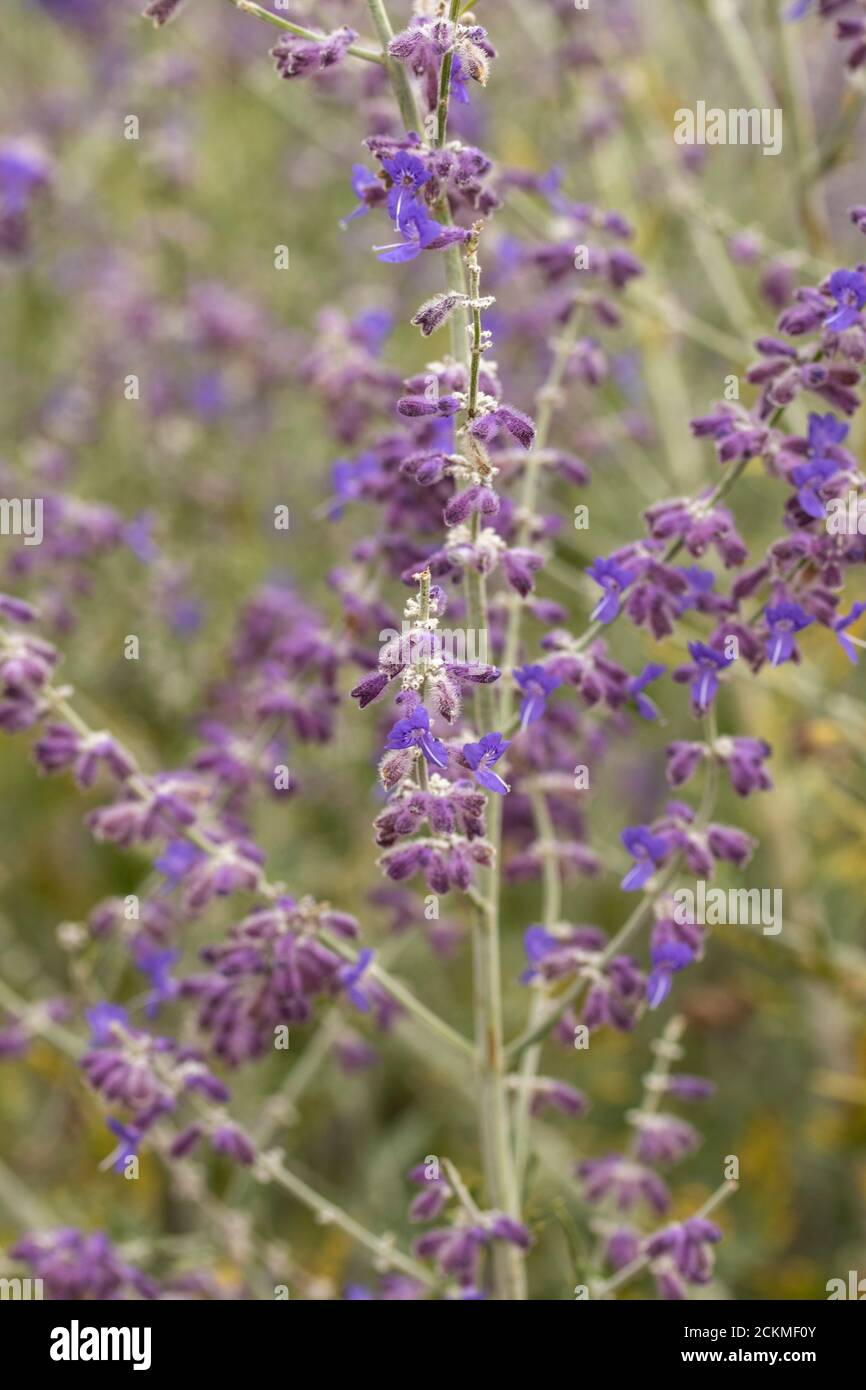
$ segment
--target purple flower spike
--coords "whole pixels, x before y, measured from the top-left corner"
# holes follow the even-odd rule
[[[464,758],[475,774],[476,781],[491,792],[503,795],[509,792],[509,785],[496,773],[492,770],[494,766],[504,754],[509,744],[498,731],[483,736],[479,742],[465,744],[462,750]]]
[[[861,322],[860,312],[866,303],[866,277],[861,272],[839,269],[831,275],[827,286],[838,307],[835,311],[825,318],[825,327],[833,332],[841,332]]]
[[[603,624],[611,623],[620,613],[620,596],[636,578],[635,573],[626,569],[609,559],[597,558],[587,570],[589,577],[602,588],[604,595],[591,614],[592,621],[598,621]]]
[[[661,836],[655,835],[647,826],[627,827],[621,834],[621,841],[628,852],[636,862],[622,880],[621,886],[624,891],[637,891],[645,885],[665,860],[670,848],[668,840]]]
[[[389,752],[418,746],[429,765],[440,769],[447,767],[448,761],[448,750],[445,745],[430,734],[430,714],[424,706],[419,706],[410,716],[397,722],[389,734],[385,747]]]
[[[798,657],[795,640],[796,633],[811,625],[815,621],[798,604],[784,602],[766,609],[766,615],[769,631],[766,648],[767,655],[772,665],[778,666]]]
[[[316,40],[304,39],[291,34],[284,35],[271,51],[280,77],[284,79],[304,78],[326,70],[344,60],[349,48],[359,35],[346,25],[328,35],[323,34]]]

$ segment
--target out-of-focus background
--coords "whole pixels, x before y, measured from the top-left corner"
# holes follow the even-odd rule
[[[115,730],[149,766],[170,766],[188,751],[207,691],[229,673],[232,632],[248,596],[266,580],[290,581],[327,624],[340,618],[327,578],[366,530],[362,508],[331,516],[331,470],[341,450],[303,372],[313,350],[345,351],[345,321],[368,309],[394,315],[384,360],[402,376],[422,369],[429,348],[407,324],[421,298],[439,288],[437,260],[407,268],[381,264],[371,250],[384,230],[368,217],[340,226],[356,202],[348,181],[370,113],[392,99],[366,70],[353,81],[280,82],[267,55],[276,33],[217,0],[189,0],[176,22],[159,32],[139,17],[137,0],[6,0],[0,68],[3,141],[28,140],[45,155],[45,176],[22,217],[6,215],[0,252],[0,473],[7,495],[75,494],[81,511],[67,516],[70,568],[0,537],[4,587],[45,601],[66,656],[63,671],[93,723]],[[500,55],[489,88],[457,115],[459,130],[505,164],[539,172],[559,166],[568,195],[617,209],[632,221],[647,274],[624,295],[612,375],[600,393],[575,390],[557,437],[593,462],[591,539],[565,525],[546,593],[571,607],[579,629],[593,601],[581,569],[641,531],[640,512],[655,498],[694,491],[716,475],[714,452],[687,428],[747,366],[789,292],[864,254],[846,207],[865,198],[860,87],[842,81],[840,56],[826,25],[784,25],[778,0],[740,5],[744,28],[725,26],[725,6],[699,0],[594,0],[585,22],[594,60],[562,62],[564,47],[584,41],[564,7],[533,0],[478,0]],[[866,1025],[864,676],[821,631],[802,666],[733,682],[724,695],[723,721],[772,743],[775,793],[743,804],[726,790],[720,816],[751,831],[762,844],[742,883],[783,888],[785,930],[776,938],[742,927],[718,927],[705,963],[683,980],[677,1005],[688,1021],[685,1069],[714,1079],[718,1094],[698,1117],[705,1144],[676,1174],[676,1211],[690,1212],[718,1183],[725,1154],[740,1157],[743,1189],[725,1211],[721,1297],[822,1299],[827,1280],[863,1266],[866,1189]],[[100,1227],[150,1267],[202,1260],[230,1286],[265,1287],[238,1243],[216,1254],[206,1199],[174,1188],[154,1162],[134,1185],[100,1171],[106,1131],[69,1062],[40,1042],[22,1063],[0,1063],[0,1247],[35,1225]],[[327,1057],[307,1090],[302,1069],[334,1039],[299,1028],[291,1043],[298,1112],[276,1130],[294,1165],[372,1225],[407,1234],[405,1171],[425,1153],[472,1153],[473,1124],[443,1053],[380,1048],[376,1066],[351,1076]],[[150,870],[145,856],[95,845],[81,821],[87,804],[68,779],[37,779],[23,738],[0,743],[0,974],[26,998],[91,988],[97,948],[68,949],[97,900],[139,891]],[[371,838],[378,722],[344,703],[333,743],[290,748],[298,795],[258,806],[256,827],[275,875],[357,914],[374,945],[388,938],[388,912],[366,896],[380,885]],[[568,1297],[575,1192],[553,1170],[621,1143],[623,1111],[637,1101],[656,1025],[650,1017],[634,1036],[600,1035],[586,1069],[577,1051],[553,1063],[594,1101],[585,1121],[544,1127],[550,1167],[537,1188],[536,1296]],[[212,1188],[230,1210],[248,1202],[264,1247],[288,1248],[307,1296],[328,1295],[361,1269],[343,1236],[217,1165]],[[690,737],[677,691],[662,696],[668,727],[647,726],[611,764],[593,809],[593,840],[619,865],[618,828],[648,818],[662,805],[665,737]],[[716,147],[689,166],[671,139],[675,110],[697,103],[783,107],[786,125],[782,154]],[[419,931],[389,943],[401,970],[450,1019],[468,1016],[468,949],[462,932],[446,958]],[[539,916],[537,883],[512,889],[504,925],[508,1033],[523,1024],[522,931]],[[778,534],[778,486],[755,469],[737,491],[732,507],[755,549]],[[623,901],[613,876],[567,884],[564,916],[616,929]],[[496,348],[509,400],[528,410],[539,378],[519,332],[505,324]],[[236,1089],[241,1117],[255,1123],[287,1074],[280,1058],[248,1068]],[[531,203],[518,197],[497,215],[491,235],[506,268],[509,242],[539,234]],[[611,642],[632,670],[660,653],[629,628]],[[503,269],[495,285],[503,315],[529,303],[527,286]],[[330,1],[325,19],[370,32],[361,0]],[[220,907],[190,931],[186,959],[232,920]],[[133,1000],[142,981],[111,952],[98,966]],[[105,506],[124,519],[121,543],[91,544]],[[274,531],[273,508],[290,507],[291,530]],[[123,659],[127,635],[140,637],[141,660]],[[77,527],[89,537],[85,562],[75,562]],[[288,248],[289,269],[275,270],[277,247]],[[395,25],[407,20],[406,0],[394,0]],[[862,420],[848,444],[862,458]]]

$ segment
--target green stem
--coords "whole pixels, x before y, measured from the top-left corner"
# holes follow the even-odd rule
[[[405,68],[388,54],[388,46],[395,35],[383,0],[367,0],[367,4],[376,33],[382,48],[383,58],[407,133],[412,131],[421,132],[422,126],[416,102]]]
[[[438,1288],[438,1282],[426,1267],[394,1246],[387,1238],[377,1236],[346,1212],[325,1198],[284,1165],[280,1158],[264,1155],[257,1161],[257,1168],[262,1171],[265,1180],[270,1179],[289,1193],[316,1215],[321,1224],[336,1226],[375,1256],[377,1268],[395,1268],[432,1290]]]
[[[555,850],[555,829],[547,799],[543,792],[533,788],[529,794],[542,861],[542,922],[547,932],[552,932],[560,920],[561,912],[562,884],[558,857]],[[540,1042],[526,1049],[521,1058],[519,1072],[520,1084],[515,1101],[515,1160],[519,1189],[523,1191],[531,1148],[531,1121],[532,1081],[537,1075],[542,1049]],[[535,1028],[541,1023],[546,1011],[545,1001],[540,993],[534,992],[530,1010],[528,1028]]]
[[[451,79],[453,67],[453,51],[449,50],[443,57],[438,90],[437,113],[437,128],[436,143],[439,148],[443,147],[446,139],[449,108]],[[448,18],[452,22],[456,22],[459,16],[460,8],[460,0],[450,0],[450,5]]]
[[[453,1048],[470,1058],[474,1057],[474,1050],[469,1041],[425,1005],[412,992],[387,970],[374,961],[370,965],[367,972],[371,978],[377,980],[397,1002],[401,1004],[415,1019],[424,1024],[428,1031],[449,1044]],[[328,948],[349,962],[357,961],[357,953],[341,939],[321,930],[317,935]]]
[[[525,548],[529,540],[537,502],[543,453],[548,444],[556,409],[559,404],[566,368],[576,340],[580,318],[578,301],[575,301],[554,345],[553,356],[547,379],[537,393],[536,437],[525,463],[519,505],[520,525],[514,545]],[[524,603],[514,596],[506,632],[503,660],[504,677],[502,682],[499,715],[499,727],[507,726],[513,710],[514,681],[511,673],[518,660]]]

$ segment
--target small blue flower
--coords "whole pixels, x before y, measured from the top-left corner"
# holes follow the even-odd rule
[[[797,466],[792,470],[791,477],[798,490],[798,502],[805,512],[816,519],[824,519],[825,507],[817,491],[818,487],[840,470],[841,463],[831,455],[832,448],[841,444],[849,434],[849,426],[830,413],[822,416],[812,412],[809,416],[808,435],[808,462]]]
[[[349,223],[370,212],[371,204],[365,195],[376,193],[381,193],[382,187],[380,180],[373,175],[364,165],[357,163],[352,165],[351,186],[359,201],[359,205],[346,217],[342,220],[341,225],[344,229]]]
[[[843,650],[851,663],[856,665],[858,661],[858,654],[854,643],[861,640],[847,637],[847,629],[859,619],[866,610],[866,603],[860,602],[854,604],[850,612],[846,615],[840,617],[834,621],[832,627]]]
[[[356,460],[338,460],[332,465],[331,475],[333,490],[333,503],[328,512],[328,520],[341,520],[345,504],[362,498],[365,483],[381,473],[379,464],[374,454],[361,454]]]
[[[399,230],[403,235],[404,241],[372,248],[379,254],[377,259],[389,263],[404,263],[415,259],[422,251],[436,241],[443,229],[441,225],[429,216],[419,204],[410,198],[400,210]]]
[[[664,837],[656,835],[646,826],[628,827],[621,832],[621,843],[636,862],[621,881],[621,886],[624,891],[637,891],[645,885],[664,861],[669,849],[668,841]]]
[[[637,711],[644,719],[656,721],[659,717],[659,712],[653,701],[643,694],[646,687],[663,676],[667,670],[666,666],[656,663],[650,663],[635,677],[630,680],[626,688],[628,694],[634,701]]]
[[[85,1012],[85,1018],[90,1028],[92,1043],[96,1046],[106,1046],[115,1041],[114,1024],[119,1024],[125,1029],[129,1029],[129,1019],[126,1010],[120,1006],[105,1002],[101,1002]]]
[[[771,665],[777,666],[791,660],[795,652],[795,634],[813,623],[814,619],[805,612],[799,605],[784,602],[766,609],[766,617],[769,628],[766,650]]]
[[[156,1017],[161,1005],[175,998],[179,990],[179,985],[171,976],[171,970],[180,958],[181,954],[180,950],[155,948],[143,942],[135,947],[133,953],[136,967],[150,979],[151,988],[145,1007],[145,1013],[148,1018]]]
[[[713,703],[719,686],[718,672],[730,666],[734,659],[700,642],[689,642],[688,649],[694,663],[695,673],[690,689],[693,709],[697,715],[705,713]]]
[[[428,764],[441,769],[447,767],[449,754],[446,746],[430,734],[430,718],[429,713],[424,706],[419,706],[410,716],[397,722],[390,732],[385,746],[389,751],[405,749],[415,746],[419,747]]]
[[[611,559],[597,558],[587,570],[587,574],[604,591],[603,596],[591,614],[591,620],[607,624],[614,620],[620,612],[620,595],[635,579],[635,573],[621,566]]]
[[[374,953],[372,949],[367,948],[359,952],[357,959],[354,963],[343,966],[338,973],[338,983],[345,991],[348,999],[361,1012],[368,1012],[370,1007],[369,997],[360,983],[374,958]]]
[[[176,840],[168,842],[164,850],[154,862],[154,867],[167,878],[171,887],[176,887],[186,876],[194,865],[202,856],[203,852],[188,840]]]
[[[840,269],[831,274],[828,284],[829,291],[839,307],[824,320],[825,327],[834,332],[841,332],[861,322],[860,312],[866,303],[866,276],[859,272]]]
[[[153,524],[153,515],[149,513],[141,513],[125,525],[123,531],[123,541],[142,564],[151,565],[158,555],[158,550],[154,542],[152,534]]]
[[[647,979],[646,994],[649,1009],[657,1009],[664,1001],[670,992],[672,984],[672,974],[686,967],[696,958],[691,948],[684,943],[672,940],[651,947],[651,957],[652,969]]]
[[[423,211],[414,196],[431,178],[431,174],[420,159],[404,151],[400,151],[392,158],[382,158],[382,166],[392,180],[392,186],[388,192],[387,205],[396,229],[408,234],[408,220],[412,211]]]
[[[137,1128],[126,1125],[110,1116],[106,1122],[109,1129],[120,1141],[115,1153],[115,1157],[112,1166],[115,1172],[121,1173],[124,1171],[127,1159],[137,1155],[141,1139],[141,1133]]]
[[[522,983],[528,983],[538,975],[538,964],[562,944],[559,939],[555,937],[540,925],[529,926],[524,934],[524,947],[529,965],[520,978]]]
[[[514,678],[524,697],[520,709],[520,725],[522,730],[542,716],[546,707],[547,696],[561,685],[561,680],[540,665],[528,664],[513,671]]]
[[[491,771],[510,745],[498,731],[483,736],[479,742],[465,744],[462,750],[464,757],[475,774],[476,781],[488,790],[498,794],[507,794],[511,788],[497,773]]]

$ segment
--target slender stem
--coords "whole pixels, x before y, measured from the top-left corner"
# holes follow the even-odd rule
[[[453,69],[453,50],[449,50],[443,57],[438,90],[437,113],[437,128],[436,143],[439,148],[444,146],[446,138],[449,109],[451,78]],[[455,23],[459,16],[460,8],[460,0],[450,0],[448,19]]]
[[[543,886],[542,919],[545,929],[550,932],[556,927],[561,915],[562,884],[559,864],[555,846],[555,829],[547,799],[543,792],[533,788],[529,794],[542,863],[542,882]],[[537,1074],[542,1048],[540,1042],[526,1049],[521,1058],[519,1072],[520,1084],[515,1101],[515,1161],[519,1188],[523,1190],[530,1153],[532,1089],[531,1082]],[[528,1027],[533,1028],[540,1024],[546,1011],[545,998],[538,992],[533,992]]]
[[[635,1158],[640,1136],[639,1122],[641,1118],[653,1115],[657,1112],[667,1087],[669,1076],[673,1063],[682,1054],[679,1044],[686,1027],[686,1019],[680,1015],[674,1015],[666,1024],[659,1039],[652,1044],[655,1061],[643,1078],[643,1097],[639,1110],[633,1115],[634,1131],[628,1152],[630,1157]]]
[[[368,968],[367,974],[379,982],[396,1001],[405,1007],[408,1012],[431,1032],[468,1057],[474,1057],[474,1050],[470,1042],[418,999],[408,988],[383,967],[374,961]],[[357,953],[342,940],[324,931],[319,931],[319,938],[332,950],[348,961],[353,962],[357,959]]]
[[[474,1222],[483,1225],[483,1214],[476,1205],[457,1168],[449,1159],[445,1158],[443,1164],[448,1181],[469,1218]]]
[[[770,82],[756,53],[754,41],[743,23],[739,7],[735,0],[709,0],[709,10],[722,43],[727,50],[732,63],[742,81],[751,101],[759,108],[771,108],[774,103],[774,95]]]
[[[383,57],[406,131],[421,132],[422,126],[417,105],[405,68],[388,54],[388,46],[395,35],[383,0],[367,0],[368,8],[382,49]]]
[[[561,391],[567,365],[576,340],[580,316],[579,303],[575,301],[553,347],[553,355],[547,378],[537,393],[536,437],[525,464],[519,506],[520,523],[515,547],[525,547],[530,537],[537,502],[543,453],[547,446],[557,406],[561,403]],[[499,716],[500,728],[508,723],[512,713],[514,688],[511,672],[518,659],[524,604],[515,599],[509,615],[503,659],[504,677],[502,683]]]
[[[818,154],[817,126],[812,94],[811,71],[803,47],[800,26],[786,21],[780,9],[774,15],[774,24],[784,63],[786,105],[792,110],[796,146],[795,191],[801,214],[802,222],[812,250],[827,250],[829,238],[827,215],[821,188],[811,180],[809,172],[816,165]]]
[[[495,849],[492,867],[484,872],[484,907],[475,915],[474,946],[477,1063],[479,1071],[481,1134],[488,1203],[518,1220],[520,1204],[513,1158],[506,1093],[499,923],[501,812],[500,798],[494,795],[488,798],[488,836]],[[478,390],[482,349],[482,327],[478,302],[480,291],[480,268],[477,256],[477,243],[474,239],[467,256],[472,315],[467,422],[474,419],[478,411]],[[525,1269],[520,1250],[497,1241],[493,1259],[498,1298],[518,1301],[526,1298]],[[464,574],[469,629],[479,632],[487,626],[485,577],[470,565]],[[477,695],[480,720],[491,732],[495,706],[489,685],[481,685]],[[473,539],[477,539],[481,520],[476,512],[472,524]]]
[[[261,1170],[264,1180],[271,1179],[288,1192],[315,1214],[323,1225],[336,1225],[359,1244],[372,1253],[379,1268],[395,1268],[431,1289],[438,1288],[438,1281],[426,1267],[394,1246],[388,1238],[377,1236],[345,1211],[325,1198],[289,1169],[278,1156],[264,1155],[257,1162],[257,1168]]]
[[[13,1016],[21,1020],[34,1031],[51,1043],[60,1051],[75,1061],[79,1059],[84,1049],[78,1038],[61,1024],[53,1021],[44,1005],[31,1003],[23,998],[11,987],[4,980],[0,979],[0,1004]]]

